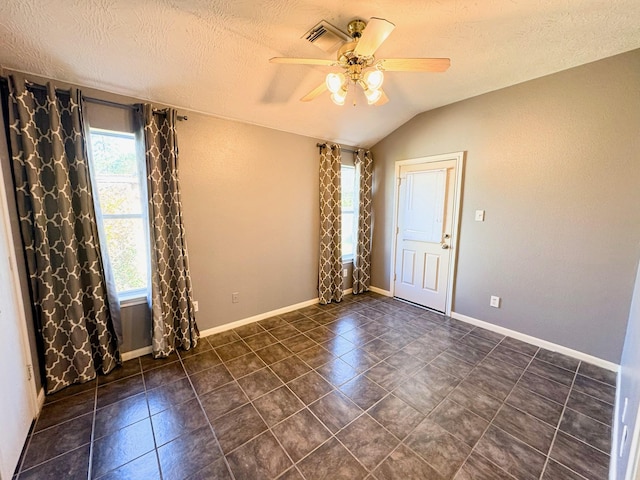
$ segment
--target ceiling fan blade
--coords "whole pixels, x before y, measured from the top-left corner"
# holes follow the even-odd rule
[[[396,26],[394,24],[384,19],[372,17],[369,21],[361,36],[354,50],[354,53],[359,56],[372,56],[393,30]]]
[[[396,71],[419,72],[445,72],[450,66],[450,58],[417,58],[413,59],[407,58],[403,59],[381,59],[376,64],[384,71]]]
[[[270,63],[289,64],[319,65],[328,66],[333,66],[337,64],[335,60],[315,59],[301,58],[279,57],[274,57],[269,60]]]
[[[380,89],[381,94],[382,92],[381,98],[373,105],[376,106],[380,106],[385,104],[390,100],[384,91],[385,90]]]
[[[321,94],[326,90],[327,90],[326,82],[321,82],[323,83],[319,85],[314,89],[306,95],[300,99],[301,101],[306,102],[310,101],[314,99]]]

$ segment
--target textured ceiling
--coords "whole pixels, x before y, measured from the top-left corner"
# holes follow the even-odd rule
[[[0,3],[0,63],[5,67],[112,92],[354,146],[370,146],[420,112],[640,47],[640,2],[636,0],[376,0],[316,0],[261,0],[6,0]],[[447,73],[387,73],[384,87],[391,101],[382,107],[369,107],[361,93],[355,107],[350,104],[355,96],[351,92],[344,107],[335,106],[326,94],[307,104],[298,100],[321,82],[328,69],[316,67],[269,64],[268,59],[274,56],[334,58],[299,37],[323,18],[344,31],[349,20],[375,16],[385,18],[396,24],[396,28],[377,53],[378,58],[409,57],[451,57],[452,65]]]

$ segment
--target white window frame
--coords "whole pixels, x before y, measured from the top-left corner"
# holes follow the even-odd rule
[[[341,211],[342,221],[344,222],[345,213],[353,213],[353,219],[354,243],[353,247],[354,251],[345,255],[342,251],[342,263],[348,263],[353,262],[355,255],[355,250],[358,237],[358,217],[359,195],[359,170],[356,166],[347,164],[341,164],[341,179],[342,175],[343,169],[353,169],[354,173],[354,194],[353,209],[346,211],[342,208],[342,201],[341,204]]]
[[[121,307],[143,304],[147,303],[151,288],[151,280],[149,272],[151,267],[150,254],[150,237],[147,204],[145,200],[147,198],[146,179],[146,171],[144,163],[140,157],[137,146],[136,147],[136,155],[138,175],[138,180],[141,198],[141,214],[106,214],[102,212],[102,219],[114,219],[141,218],[146,238],[145,249],[146,260],[148,268],[147,281],[147,286],[143,288],[117,292],[119,302]],[[90,135],[96,134],[101,135],[128,139],[137,141],[135,134],[128,132],[90,127],[89,130]],[[91,154],[91,163],[94,163],[93,157]],[[97,184],[97,177],[95,181]]]

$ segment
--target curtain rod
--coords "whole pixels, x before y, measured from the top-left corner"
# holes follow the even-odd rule
[[[120,108],[135,110],[137,111],[138,107],[134,104],[125,104],[113,101],[105,100],[92,97],[86,97],[85,95],[84,100],[91,103]],[[153,111],[154,114],[166,114],[166,109],[158,109],[154,108]],[[177,119],[180,121],[185,121],[189,118],[185,115],[177,115]]]
[[[113,101],[105,100],[93,97],[83,96],[84,100],[91,103],[120,108],[133,110],[137,110],[139,108],[134,104],[126,104]],[[26,82],[33,88],[45,91],[47,90],[46,86],[41,85],[28,81]],[[163,109],[158,109],[154,108],[152,113],[161,114],[165,114],[167,110]],[[188,120],[188,117],[185,115],[177,115],[177,118],[179,121]],[[64,91],[64,89],[57,89],[56,87],[56,91]]]
[[[341,151],[349,152],[352,153],[356,153],[357,150],[350,149],[348,148],[343,148],[341,145]],[[319,148],[325,147],[328,145],[325,143],[318,143],[315,145]]]

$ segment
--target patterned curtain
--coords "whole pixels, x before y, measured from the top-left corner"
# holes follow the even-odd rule
[[[192,286],[189,270],[185,233],[182,218],[182,207],[180,198],[177,166],[178,158],[178,150],[175,126],[176,118],[176,111],[171,109],[155,112],[151,105],[145,103],[142,107],[143,117],[145,152],[147,171],[147,185],[149,200],[149,213],[151,245],[151,273],[152,347],[154,357],[159,358],[167,356],[178,347],[187,350],[197,345],[199,334],[194,315]]]
[[[319,269],[319,298],[320,304],[327,304],[333,301],[340,302],[343,296],[341,228],[341,150],[339,145],[326,145],[320,147],[320,173],[319,177],[320,207],[320,246]]]
[[[40,334],[47,393],[53,393],[75,382],[86,382],[96,377],[97,372],[108,373],[121,361],[110,312],[98,239],[83,129],[80,90],[59,91],[49,82],[46,87],[34,85],[17,76],[9,76],[8,91],[3,100],[8,115],[9,139],[17,206],[37,330]]]
[[[355,252],[353,266],[353,294],[358,294],[368,291],[370,286],[370,266],[371,244],[372,220],[371,212],[372,202],[372,158],[371,154],[368,150],[358,149],[354,153],[354,161],[359,179],[359,203],[358,212],[357,243],[355,247]]]

